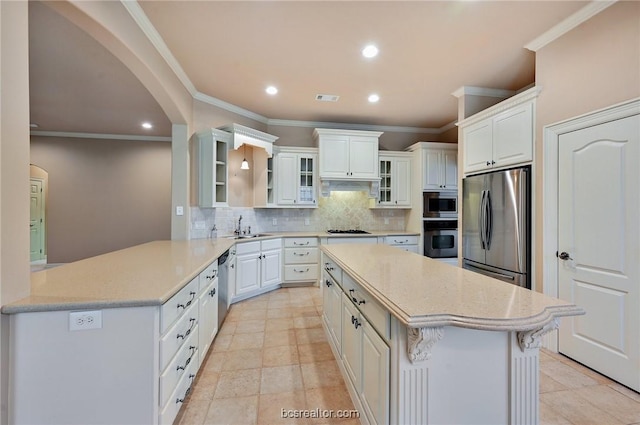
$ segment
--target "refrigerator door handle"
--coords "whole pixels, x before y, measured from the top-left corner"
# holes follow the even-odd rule
[[[483,268],[477,267],[468,263],[464,264],[468,269],[473,270],[479,270],[483,274],[497,278],[506,279],[515,281],[515,277],[510,275],[500,273],[491,271]]]
[[[479,223],[478,224],[481,249],[485,249],[484,235],[485,233],[484,219],[484,215],[485,195],[486,191],[482,189],[481,195],[481,199],[479,211],[478,215],[478,219]]]
[[[485,213],[486,221],[486,234],[485,239],[486,249],[488,250],[490,249],[492,233],[492,207],[490,191],[488,189],[486,192],[486,209]]]

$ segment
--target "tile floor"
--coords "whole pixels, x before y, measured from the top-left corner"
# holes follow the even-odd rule
[[[282,418],[282,409],[306,409],[349,410],[354,409],[321,325],[322,298],[318,288],[305,287],[280,289],[233,305],[202,367],[193,389],[174,423],[181,425],[223,424],[245,425],[256,424],[322,425],[327,424],[355,425],[360,423],[358,419],[313,419]],[[640,424],[640,395],[561,355],[542,350],[540,361],[540,425],[596,425]]]

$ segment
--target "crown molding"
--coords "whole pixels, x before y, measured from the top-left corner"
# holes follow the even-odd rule
[[[536,52],[550,43],[554,41],[584,22],[617,2],[617,0],[609,1],[593,1],[564,20],[545,32],[541,35],[524,46],[527,49],[531,51]]]
[[[269,119],[266,117],[248,110],[203,93],[198,92],[194,95],[194,99],[220,108],[233,113],[246,117],[264,124],[268,124]]]
[[[71,132],[45,131],[30,131],[31,136],[51,137],[68,138],[97,139],[119,140],[136,141],[169,142],[173,141],[171,137],[159,136],[147,136],[133,135],[115,134],[93,133]]]
[[[463,86],[452,92],[452,95],[459,98],[465,95],[481,96],[485,97],[506,98],[513,96],[516,92],[511,90],[499,89],[488,88],[471,86]]]
[[[448,124],[441,128],[425,128],[398,126],[375,125],[352,123],[340,123],[332,122],[310,121],[287,120],[275,119],[269,119],[267,124],[271,126],[297,127],[314,128],[322,128],[337,129],[352,130],[373,131],[405,133],[439,134],[449,129],[454,123]]]
[[[456,123],[460,127],[465,127],[490,117],[507,110],[513,107],[531,100],[536,99],[539,94],[542,90],[542,86],[536,86],[511,97],[505,100],[462,120]]]
[[[178,78],[193,97],[197,92],[196,88],[189,78],[160,35],[146,15],[136,0],[121,0],[122,4],[158,52],[164,59],[174,72]]]

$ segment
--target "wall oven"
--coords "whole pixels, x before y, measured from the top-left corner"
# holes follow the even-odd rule
[[[423,192],[423,218],[458,218],[458,206],[457,191],[444,191],[442,192]]]
[[[424,249],[424,255],[433,258],[455,258],[458,254],[458,223],[457,219],[450,219],[446,220],[427,220],[423,221]]]

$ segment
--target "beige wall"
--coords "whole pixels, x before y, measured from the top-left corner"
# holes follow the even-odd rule
[[[29,273],[29,102],[28,59],[28,15],[27,2],[10,2],[0,1],[0,203],[0,304],[9,303],[28,295],[30,288]],[[9,359],[9,319],[5,314],[0,319],[0,423],[4,424],[8,423],[7,408],[8,401]]]
[[[536,287],[542,288],[542,210],[543,130],[544,126],[640,96],[640,2],[629,2],[623,1],[615,4],[537,52],[536,57],[536,85],[543,87],[537,102],[536,135],[536,184],[537,188],[535,201],[536,211],[536,251],[538,260],[535,265],[537,278]]]
[[[31,142],[31,162],[47,171],[49,176],[49,192],[47,210],[47,250],[49,263],[65,263],[158,239],[170,239],[171,229],[171,144],[166,142],[156,142],[90,139],[69,139],[33,136]]]

